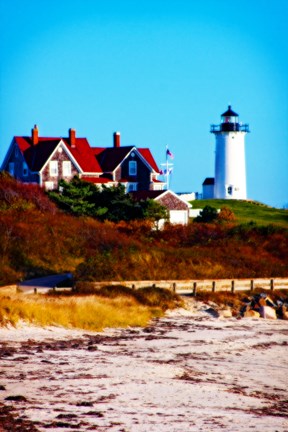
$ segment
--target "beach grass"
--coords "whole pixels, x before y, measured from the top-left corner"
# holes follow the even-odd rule
[[[99,331],[109,327],[120,328],[143,326],[147,325],[152,318],[158,317],[162,316],[167,307],[174,307],[179,305],[179,301],[178,296],[175,296],[174,301],[167,302],[167,293],[163,295],[163,302],[161,302],[161,289],[152,295],[153,288],[149,291],[149,295],[135,291],[135,296],[132,290],[125,292],[121,290],[113,288],[109,291],[108,287],[101,292],[92,294],[74,293],[70,295],[56,294],[58,295],[25,294],[16,292],[16,286],[6,288],[0,288],[0,326],[4,326],[9,324],[15,326],[23,321],[34,325],[43,326],[61,326],[67,328],[80,329],[94,331]]]

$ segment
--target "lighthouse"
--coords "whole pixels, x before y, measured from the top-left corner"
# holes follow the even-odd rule
[[[218,125],[211,125],[210,132],[214,134],[216,139],[215,166],[214,198],[225,199],[247,199],[246,188],[246,174],[245,151],[245,136],[249,129],[249,125],[239,123],[239,115],[231,109],[231,105],[229,105],[227,110],[221,116],[221,123]]]

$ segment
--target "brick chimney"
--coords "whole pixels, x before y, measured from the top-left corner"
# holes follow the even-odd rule
[[[76,146],[76,130],[71,128],[69,130],[69,139],[71,148],[75,148]]]
[[[114,148],[119,148],[120,146],[120,132],[115,132],[113,136],[114,140]]]
[[[38,127],[37,125],[34,125],[34,127],[31,132],[32,132],[32,143],[33,145],[37,145],[39,141],[38,132],[39,134]]]

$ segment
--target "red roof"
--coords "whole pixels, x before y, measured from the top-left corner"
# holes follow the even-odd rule
[[[113,180],[109,179],[105,177],[91,177],[83,176],[82,175],[81,180],[88,182],[90,182],[94,184],[98,184],[113,183]]]
[[[138,150],[144,158],[157,173],[159,173],[159,169],[151,153],[149,148],[138,148]]]
[[[135,146],[123,146],[121,147],[101,148],[93,147],[92,150],[95,156],[103,171],[104,172],[110,172],[114,171],[117,167]],[[142,156],[155,172],[159,173],[158,167],[149,149],[147,148],[136,148]]]
[[[75,147],[71,147],[69,138],[54,137],[56,138],[48,137],[39,137],[37,145],[33,145],[30,137],[15,137],[15,140],[25,159],[31,171],[40,171],[43,167],[61,140],[63,141],[70,152],[81,168],[85,172],[93,172],[102,173],[101,168],[86,138],[75,138]]]
[[[113,172],[131,151],[136,146],[127,146],[106,148],[102,147],[90,147],[89,143],[86,138],[75,138],[75,146],[71,146],[69,138],[55,137],[38,137],[38,143],[33,145],[31,137],[24,137],[16,136],[14,139],[23,155],[28,166],[31,171],[36,172],[40,171],[49,159],[61,140],[62,140],[69,151],[81,169],[83,173],[94,173],[101,174],[104,172]],[[135,148],[155,172],[159,174],[159,169],[149,149],[147,148]],[[98,183],[105,183],[105,180],[97,180]],[[107,182],[112,180],[107,179]],[[155,178],[154,182],[158,181]]]

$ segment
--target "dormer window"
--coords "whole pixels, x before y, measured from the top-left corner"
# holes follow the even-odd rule
[[[137,174],[137,162],[133,160],[134,161],[129,161],[129,175],[132,176],[136,176]]]

